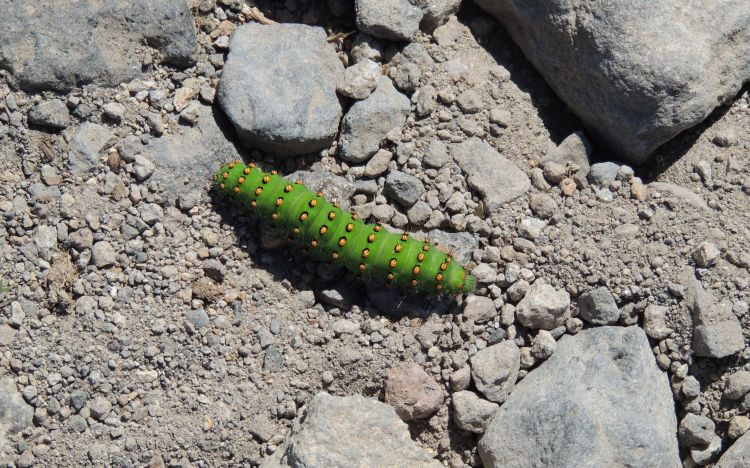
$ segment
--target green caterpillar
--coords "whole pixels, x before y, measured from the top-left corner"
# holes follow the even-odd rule
[[[432,294],[446,293],[451,294],[472,292],[477,280],[447,254],[429,243],[416,240],[406,233],[395,234],[377,224],[368,224],[358,219],[356,215],[341,210],[337,204],[326,201],[322,193],[313,193],[298,182],[292,182],[280,176],[274,171],[267,173],[257,168],[252,164],[246,165],[238,160],[221,167],[214,177],[221,190],[263,219],[268,219],[276,229],[289,233],[291,240],[306,248],[318,258],[342,265],[366,278],[379,279],[387,283]]]

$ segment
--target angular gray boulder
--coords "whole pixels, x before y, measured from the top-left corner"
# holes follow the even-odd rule
[[[0,0],[0,68],[8,69],[20,88],[36,91],[49,89],[64,92],[76,86],[94,83],[112,86],[140,75],[143,55],[141,48],[144,42],[162,52],[165,63],[183,67],[195,63],[198,46],[193,17],[185,0],[58,0],[52,3]]]
[[[246,147],[264,150],[279,156],[291,156],[311,153],[330,145],[338,130],[343,108],[335,91],[345,68],[326,39],[326,33],[322,28],[298,24],[283,24],[265,25],[252,23],[241,26],[234,31],[230,43],[230,52],[222,72],[218,95],[219,103],[236,128],[239,138]]]
[[[443,466],[411,440],[407,425],[397,416],[392,407],[376,400],[358,396],[339,397],[323,392],[313,398],[296,421],[286,442],[273,456],[262,464],[263,468],[290,467],[374,466],[393,467],[427,467],[438,468]]]
[[[585,330],[574,336],[566,335],[558,343],[556,352],[517,384],[506,401],[496,413],[479,443],[478,450],[485,467],[581,467],[626,466],[681,467],[676,434],[677,423],[667,375],[658,369],[645,333],[638,327],[605,327]]]
[[[652,151],[682,131],[702,121],[720,104],[733,96],[750,77],[750,10],[746,0],[686,3],[680,0],[624,0],[615,2],[599,0],[476,0],[477,4],[501,22],[528,58],[559,96],[585,123],[591,134],[632,163],[644,163]]]

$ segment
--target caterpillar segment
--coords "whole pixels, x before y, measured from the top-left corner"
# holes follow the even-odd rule
[[[407,233],[393,232],[378,224],[365,223],[355,215],[326,200],[322,193],[312,192],[298,181],[293,182],[278,175],[275,171],[267,173],[251,164],[246,165],[239,160],[223,165],[213,178],[221,191],[258,217],[268,222],[278,230],[287,234],[292,241],[307,250],[319,259],[342,265],[365,278],[431,294],[455,294],[472,292],[477,281],[447,253],[430,243],[414,239]]]

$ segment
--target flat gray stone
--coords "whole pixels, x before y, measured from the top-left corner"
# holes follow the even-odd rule
[[[687,278],[686,283],[688,284],[686,302],[692,313],[693,323],[693,337],[692,344],[695,355],[702,357],[722,358],[736,353],[744,349],[745,345],[741,323],[733,313],[730,301],[717,302],[709,291],[704,290],[700,282],[693,275],[689,267],[684,274]]]
[[[364,162],[377,152],[382,141],[389,132],[396,130],[400,131],[405,124],[410,110],[410,99],[396,90],[389,78],[381,76],[378,81],[378,87],[365,99],[354,103],[343,119],[341,134],[341,140],[340,155],[344,160],[356,163]]]
[[[467,176],[467,182],[469,186],[480,194],[490,215],[500,213],[506,204],[520,197],[530,190],[531,186],[529,178],[513,162],[502,156],[489,144],[477,138],[473,137],[459,144],[451,145],[450,149],[453,158]]]
[[[310,401],[295,421],[284,445],[262,464],[262,468],[287,467],[319,467],[348,466],[391,466],[439,468],[443,466],[411,440],[408,428],[389,405],[361,396],[339,397],[321,391]]]
[[[54,100],[45,101],[35,106],[29,111],[28,118],[29,122],[33,124],[48,127],[55,129],[63,129],[67,127],[69,123],[69,114],[67,106],[60,99],[52,99]]]
[[[72,140],[68,157],[69,166],[72,172],[76,174],[83,174],[94,169],[99,166],[99,158],[102,152],[111,142],[114,136],[105,126],[89,122],[84,122],[78,129]]]
[[[396,41],[408,41],[417,33],[424,11],[409,0],[355,0],[356,23],[359,30],[373,36]]]
[[[607,327],[584,330],[576,335],[564,335],[559,342],[555,353],[518,383],[509,397],[494,416],[477,448],[485,467],[586,467],[619,466],[680,467],[676,433],[677,423],[667,375],[658,369],[645,334],[639,327]]]
[[[222,164],[241,158],[236,148],[224,135],[222,128],[231,131],[231,126],[219,111],[214,114],[211,107],[201,105],[199,110],[200,118],[196,127],[183,127],[182,134],[167,135],[157,138],[151,139],[147,145],[140,145],[129,148],[134,159],[136,154],[142,155],[145,160],[137,164],[146,165],[149,160],[156,168],[148,180],[157,182],[171,192],[187,190],[184,181],[188,181],[188,186],[205,190],[206,183]]]
[[[194,63],[198,47],[193,16],[186,0],[57,0],[53,5],[41,2],[21,2],[13,0],[0,0],[0,67],[8,70],[21,88],[35,91],[48,89],[62,92],[91,83],[112,86],[132,79],[141,74],[144,43],[157,48],[166,63],[184,68]]]
[[[511,0],[477,0],[477,4],[491,14],[501,23],[558,95],[583,121],[592,135],[635,164],[644,163],[653,150],[684,130],[702,121],[720,104],[735,95],[750,76],[750,12],[745,1],[705,2],[687,7],[682,0],[626,0],[615,2],[595,0],[545,0],[534,2]]]
[[[299,155],[314,152],[330,145],[338,130],[342,109],[335,90],[345,70],[333,47],[326,40],[327,35],[322,28],[298,24],[285,24],[265,25],[251,22],[236,29],[230,41],[230,51],[222,72],[218,95],[219,102],[236,129],[242,143],[249,148],[256,148],[281,156]]]

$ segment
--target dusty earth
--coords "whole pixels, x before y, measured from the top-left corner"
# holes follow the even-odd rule
[[[481,325],[465,318],[462,297],[431,299],[382,290],[288,248],[210,189],[209,169],[237,156],[289,174],[297,170],[332,173],[354,183],[368,178],[336,155],[337,142],[321,153],[282,161],[243,148],[213,97],[225,49],[214,41],[241,22],[236,14],[222,23],[214,11],[233,9],[221,1],[215,9],[193,8],[201,49],[197,65],[183,70],[152,60],[138,79],[118,86],[88,85],[63,93],[16,90],[7,71],[0,78],[0,212],[0,276],[6,288],[0,297],[0,373],[21,392],[3,415],[33,410],[33,422],[18,432],[8,431],[1,455],[7,466],[257,466],[280,446],[300,409],[321,389],[335,395],[362,395],[384,399],[384,374],[398,362],[418,363],[450,394],[452,374],[499,333],[527,347],[537,332],[501,315],[502,305],[518,303],[506,293],[518,281],[541,279],[572,296],[572,316],[577,316],[576,298],[585,292],[606,285],[623,313],[619,321],[642,324],[641,314],[648,304],[667,306],[668,338],[650,341],[659,364],[672,380],[678,421],[690,409],[715,421],[717,434],[729,445],[728,422],[749,409],[723,396],[727,376],[748,365],[749,349],[722,359],[695,357],[692,348],[693,322],[684,298],[686,267],[718,301],[728,301],[741,322],[745,340],[750,336],[748,259],[750,114],[747,87],[703,122],[656,151],[652,162],[633,171],[645,183],[669,183],[695,194],[689,197],[653,184],[633,188],[632,173],[624,168],[605,194],[589,186],[566,196],[555,182],[545,183],[538,165],[567,135],[583,129],[500,27],[473,5],[466,2],[445,33],[453,36],[440,45],[430,33],[416,37],[437,64],[460,57],[470,72],[435,66],[419,79],[439,91],[434,112],[417,117],[414,104],[402,134],[382,145],[396,154],[391,162],[424,180],[432,211],[443,211],[454,190],[461,195],[440,230],[470,233],[475,245],[451,247],[466,256],[468,268],[485,264],[497,279],[479,286],[476,294],[496,299],[497,315]],[[419,164],[431,140],[456,143],[479,136],[530,176],[535,186],[482,223],[482,203],[455,163],[435,171]],[[452,418],[449,398],[433,416],[408,423],[413,440],[447,466],[480,466],[476,434],[459,430]],[[330,35],[356,31],[351,10],[338,18],[321,2],[256,3],[268,19],[322,25]],[[167,103],[189,78],[200,83],[191,99],[213,108],[197,117],[197,127],[183,121],[174,107],[135,97],[141,89],[164,90]],[[376,177],[377,195],[348,191],[346,201],[357,210],[388,212],[392,225],[419,232],[400,207],[382,196],[383,177]],[[87,174],[72,171],[67,156],[81,146],[78,130],[88,122],[104,128],[97,167]],[[66,126],[55,130],[29,122],[28,112],[40,102],[61,99],[72,114]],[[538,214],[529,203],[532,194],[546,193],[553,207],[541,235],[520,235],[520,221]],[[705,241],[719,249],[714,265],[697,267],[692,253]],[[700,384],[700,396],[688,401],[679,390],[686,366]],[[478,93],[477,109],[461,109],[455,98],[469,88]],[[133,135],[152,149],[144,162],[127,149]],[[353,36],[331,41],[344,56],[351,50]],[[142,111],[160,114],[163,128],[157,132]],[[594,147],[591,162],[618,160]],[[111,102],[124,107],[114,118],[104,111]],[[391,44],[382,61],[385,65],[400,47]],[[185,150],[191,159],[166,164]],[[413,157],[401,148],[414,143]],[[521,370],[521,377],[540,362]]]

